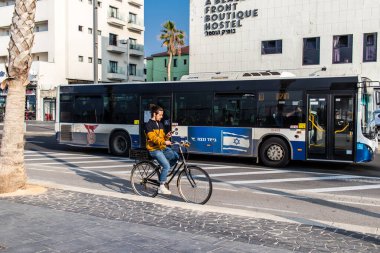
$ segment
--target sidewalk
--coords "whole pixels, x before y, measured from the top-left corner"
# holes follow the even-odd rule
[[[306,225],[296,221],[286,222],[280,217],[272,219],[270,215],[255,213],[238,215],[228,213],[224,210],[218,211],[216,207],[194,205],[173,201],[158,199],[149,199],[127,194],[118,194],[96,191],[93,194],[77,188],[48,188],[47,192],[37,195],[5,197],[0,198],[0,252],[292,252],[380,252],[380,236],[347,231],[323,225]]]

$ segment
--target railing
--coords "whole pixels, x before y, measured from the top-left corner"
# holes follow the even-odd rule
[[[129,73],[130,77],[131,76],[143,77],[144,75],[144,70],[142,69],[137,69],[135,73],[133,72]]]
[[[144,23],[143,19],[142,19],[135,17],[137,18],[129,18],[128,23],[130,24],[134,24],[140,26],[144,26]]]
[[[126,73],[124,68],[118,67],[111,67],[111,65],[108,65],[108,69],[107,67],[108,73],[120,74],[124,74]]]
[[[109,18],[113,18],[123,21],[125,21],[125,19],[123,15],[117,12],[118,13],[113,12],[109,10],[108,12],[108,16]]]
[[[133,50],[142,51],[143,53],[144,49],[144,45],[138,44],[131,44],[130,43],[129,48]]]

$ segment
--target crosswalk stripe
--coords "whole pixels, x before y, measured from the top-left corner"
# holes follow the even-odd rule
[[[87,158],[91,157],[91,160],[96,159],[103,159],[108,157],[89,156],[78,156],[76,157],[63,157],[65,158],[59,157],[47,157],[37,158],[25,159],[25,161],[36,161],[49,160],[53,160],[57,159],[64,160],[62,159],[68,160],[89,159]],[[109,161],[119,161],[124,159],[122,158],[109,157]]]
[[[100,173],[96,171],[88,170],[77,168],[67,168],[66,172],[62,170],[48,169],[35,168],[31,167],[32,168],[27,168],[31,170],[42,171],[46,171],[56,173],[70,174],[74,174],[77,172],[84,172],[99,176],[100,177],[108,179],[114,179],[119,177],[114,177],[109,173],[105,173],[110,175],[111,176],[104,175],[104,172]]]
[[[76,164],[91,163],[95,162],[96,163],[100,163],[111,162],[112,160],[99,160],[97,161],[84,161],[68,162],[54,162],[42,163],[39,165],[54,165],[71,164]],[[114,160],[116,162],[120,162],[131,161],[130,159],[122,159],[118,160]]]
[[[209,173],[210,177],[219,177],[234,176],[249,175],[253,175],[270,174],[275,174],[284,173],[283,171],[279,170],[275,170],[271,171],[264,171],[248,172],[244,172],[226,173],[217,173],[213,174]]]
[[[332,180],[359,178],[363,178],[360,176],[342,175],[340,176],[328,176],[316,177],[296,178],[274,179],[256,180],[250,180],[240,181],[242,180],[236,181],[226,181],[223,183],[234,184],[254,184],[273,183],[289,182],[308,181],[313,181]]]
[[[377,184],[373,185],[363,185],[357,186],[339,187],[321,188],[311,189],[307,189],[299,190],[297,191],[304,192],[320,193],[327,192],[335,192],[346,191],[363,190],[376,189],[380,189],[380,184]]]

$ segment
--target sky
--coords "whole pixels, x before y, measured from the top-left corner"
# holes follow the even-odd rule
[[[183,30],[186,35],[186,45],[188,45],[189,27],[189,0],[145,0],[144,3],[145,8],[144,12],[145,34],[145,40],[144,44],[145,50],[145,56],[149,56],[156,53],[164,52],[165,48],[161,46],[162,42],[159,40],[159,36],[162,26],[165,22],[169,20],[175,23],[177,28]]]

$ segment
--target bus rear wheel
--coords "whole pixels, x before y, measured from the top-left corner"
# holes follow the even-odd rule
[[[260,158],[263,163],[265,166],[274,167],[282,167],[286,166],[289,162],[289,159],[290,155],[289,149],[285,141],[279,138],[275,137],[271,137],[262,144],[260,150]]]
[[[122,156],[129,156],[130,144],[130,142],[128,134],[124,132],[117,132],[113,134],[112,135],[110,141],[110,150],[113,155]]]

